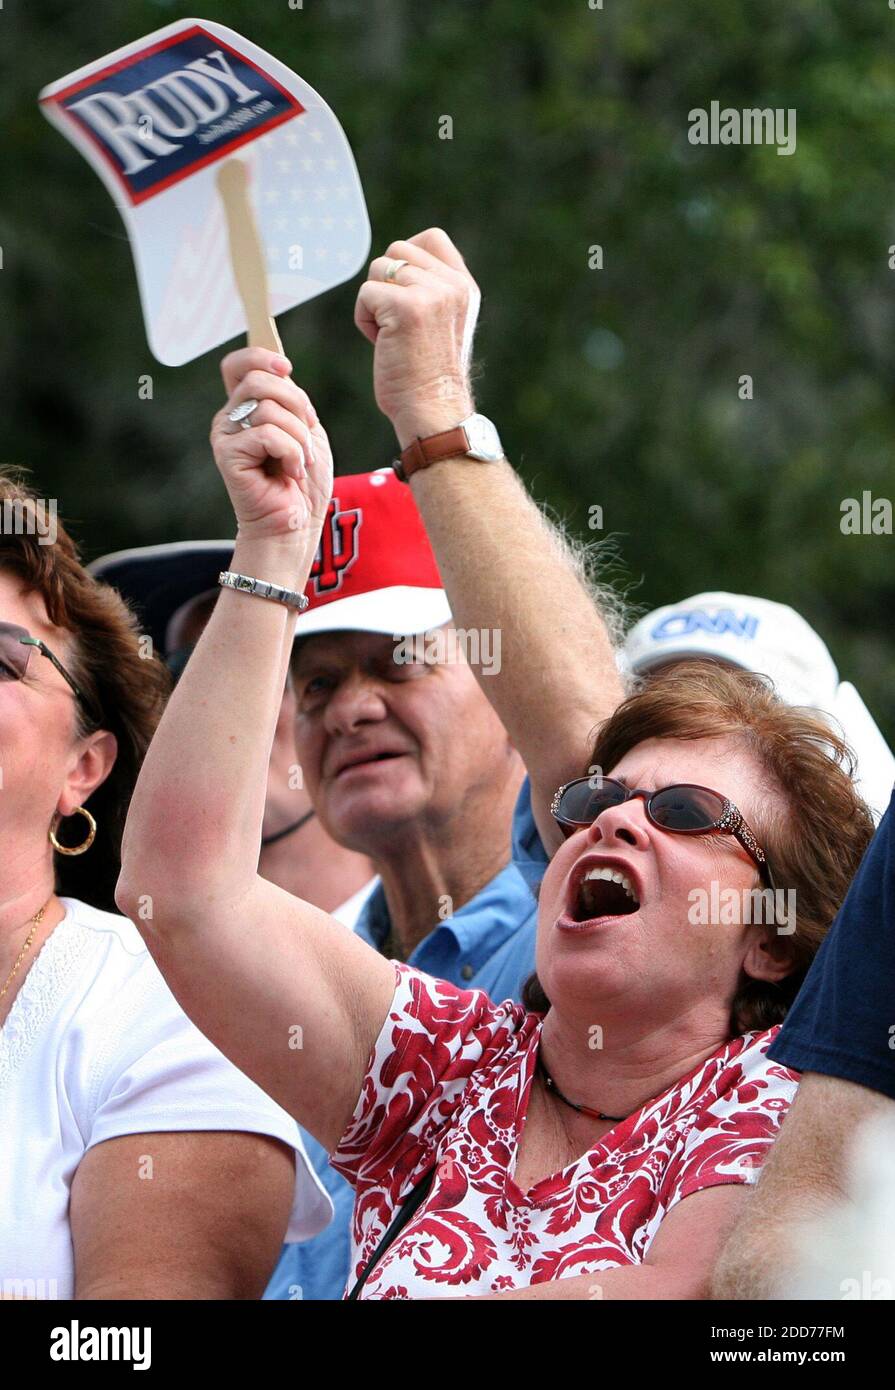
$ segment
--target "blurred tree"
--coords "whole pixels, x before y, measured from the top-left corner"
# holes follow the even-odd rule
[[[649,606],[709,587],[759,593],[795,605],[816,625],[895,741],[895,540],[840,532],[843,498],[894,495],[892,374],[895,363],[895,288],[888,247],[895,242],[895,201],[888,179],[895,152],[895,12],[876,0],[694,0],[667,7],[640,0],[519,5],[517,0],[303,0],[210,0],[206,12],[278,54],[324,94],[347,130],[364,181],[378,253],[393,238],[438,223],[457,240],[486,294],[478,343],[480,406],[498,420],[510,454],[534,489],[584,534],[595,503],[620,546],[636,602]],[[5,460],[31,465],[39,485],[79,527],[89,552],[229,530],[227,501],[207,456],[207,423],[221,396],[214,359],[165,370],[148,354],[126,234],[103,186],[37,111],[37,90],[77,66],[194,10],[173,0],[5,1],[0,24],[7,74],[0,93],[7,198],[0,219],[4,311],[0,355],[7,400]],[[342,472],[389,462],[394,443],[371,398],[369,348],[352,326],[353,284],[284,317],[283,340],[329,428]],[[688,112],[711,105],[793,109],[798,148],[788,157],[767,146],[690,144]],[[438,139],[439,117],[453,116],[453,139]],[[138,379],[152,374],[153,399],[139,399]],[[743,375],[753,379],[752,399],[740,399]]]

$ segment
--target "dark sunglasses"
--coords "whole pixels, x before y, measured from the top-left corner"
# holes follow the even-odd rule
[[[593,824],[604,811],[635,798],[643,798],[647,819],[659,829],[682,835],[732,834],[755,863],[762,877],[772,889],[774,884],[766,856],[738,808],[720,793],[696,784],[675,784],[653,791],[629,788],[613,778],[591,776],[576,779],[560,787],[555,794],[549,810],[566,837]]]
[[[21,680],[26,676],[32,652],[36,649],[53,664],[66,681],[93,721],[99,723],[98,714],[73,678],[45,643],[31,636],[26,629],[7,622],[0,622],[0,681]]]

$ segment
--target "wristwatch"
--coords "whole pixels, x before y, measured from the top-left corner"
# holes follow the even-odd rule
[[[483,415],[474,412],[453,429],[423,438],[414,439],[393,463],[394,471],[401,481],[407,482],[413,473],[437,461],[448,458],[465,456],[483,462],[498,462],[504,455],[497,429],[491,421]]]

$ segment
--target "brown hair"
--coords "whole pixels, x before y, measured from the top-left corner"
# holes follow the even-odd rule
[[[64,662],[86,698],[75,702],[78,737],[102,728],[116,735],[118,756],[108,776],[85,802],[98,823],[94,845],[81,857],[56,856],[56,892],[83,899],[104,910],[115,911],[114,892],[120,868],[120,844],[128,806],[140,767],[171,687],[166,667],[152,655],[142,656],[136,619],[116,591],[92,577],[81,564],[76,546],[61,522],[57,522],[55,544],[44,544],[37,523],[41,501],[14,470],[0,468],[0,508],[5,504],[26,522],[15,529],[34,534],[10,534],[0,527],[0,570],[17,575],[26,589],[41,594],[51,623],[72,634],[70,655]]]
[[[709,661],[687,661],[651,674],[643,686],[620,705],[598,730],[590,762],[607,773],[635,746],[651,738],[688,740],[734,738],[761,764],[787,809],[784,814],[770,801],[746,816],[765,850],[778,889],[795,889],[796,929],[788,939],[793,955],[793,971],[777,984],[743,976],[731,1007],[731,1034],[770,1027],[785,1017],[811,962],[837,912],[874,831],[872,816],[854,787],[854,754],[817,711],[787,705],[776,695],[770,682],[760,675]],[[528,1008],[543,1013],[550,1004],[535,974],[528,981],[522,998]]]

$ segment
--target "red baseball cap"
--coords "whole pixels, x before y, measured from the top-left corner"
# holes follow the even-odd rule
[[[354,630],[401,636],[426,632],[451,620],[451,612],[433,551],[410,488],[399,480],[390,466],[372,472],[336,477],[313,568],[305,592],[311,606],[297,618],[296,640],[325,631]]]

